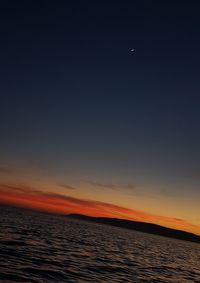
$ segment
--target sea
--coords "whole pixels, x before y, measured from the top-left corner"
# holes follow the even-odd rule
[[[200,244],[173,239],[100,224],[71,219],[67,217],[40,213],[18,208],[14,208],[6,206],[0,206],[0,282],[69,282],[75,282],[79,283],[88,282],[107,282],[111,283],[126,282],[136,282],[161,283],[168,282],[179,283],[200,282]]]

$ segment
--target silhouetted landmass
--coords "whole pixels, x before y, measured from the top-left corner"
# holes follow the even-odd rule
[[[75,214],[70,214],[66,216],[68,217],[80,220],[92,222],[109,225],[117,227],[119,227],[142,232],[147,233],[163,236],[188,241],[199,243],[200,243],[200,236],[195,235],[195,234],[179,230],[164,227],[156,224],[141,222],[127,220],[114,218],[98,217],[92,217],[83,215]]]

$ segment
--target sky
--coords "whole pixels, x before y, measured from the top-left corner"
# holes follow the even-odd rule
[[[46,1],[3,1],[0,5],[0,61],[0,74],[1,78],[0,91],[0,203],[6,203],[33,208],[55,213],[81,213],[89,215],[115,217],[151,222],[200,234],[200,130],[199,96],[200,86],[199,78],[200,64],[200,25],[198,1],[110,1]]]

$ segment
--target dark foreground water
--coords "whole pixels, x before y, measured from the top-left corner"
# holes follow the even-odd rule
[[[175,283],[196,282],[200,282],[200,245],[141,233],[113,227],[67,219],[63,217],[47,215],[23,210],[5,207],[0,207],[0,282],[95,282],[107,282],[111,283],[120,282],[171,282]]]

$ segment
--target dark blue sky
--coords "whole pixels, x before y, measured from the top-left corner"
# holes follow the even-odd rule
[[[200,68],[200,25],[198,1],[3,1],[0,6],[1,16],[0,73],[1,77],[0,92],[0,152],[2,164],[23,163],[36,163],[43,167],[50,167],[55,174],[68,175],[72,174],[96,181],[115,183],[138,183],[145,187],[146,193],[154,186],[162,192],[171,193],[175,191],[179,194],[185,193],[193,198],[199,197],[200,155],[200,116],[199,112],[200,96],[199,72]]]

